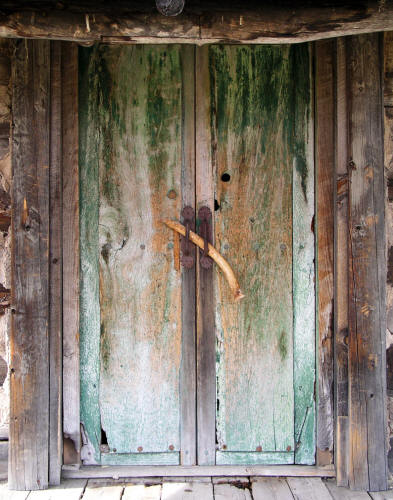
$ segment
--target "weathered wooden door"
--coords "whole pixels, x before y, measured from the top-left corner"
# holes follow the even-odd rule
[[[315,365],[313,240],[313,180],[310,65],[308,46],[214,46],[198,49],[191,46],[102,46],[80,50],[80,118],[81,356],[81,418],[84,442],[83,457],[85,463],[110,464],[224,464],[313,463],[315,416],[314,393]],[[233,267],[246,296],[239,304],[231,297],[224,278],[216,268],[202,269],[195,251],[196,264],[190,269],[178,268],[176,237],[161,221],[166,218],[179,220],[186,204],[197,209],[207,205],[213,212],[212,231],[215,245]]]

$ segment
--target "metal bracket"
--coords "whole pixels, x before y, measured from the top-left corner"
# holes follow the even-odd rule
[[[195,264],[195,252],[193,243],[190,241],[189,236],[190,230],[194,230],[195,226],[195,214],[194,209],[190,206],[186,206],[182,209],[181,216],[183,225],[186,227],[186,235],[183,237],[181,237],[181,263],[184,268],[191,269]]]
[[[212,229],[211,225],[212,217],[212,213],[209,207],[203,206],[199,209],[198,214],[199,223],[198,234],[204,239],[204,249],[199,252],[201,253],[200,260],[200,264],[202,268],[206,269],[210,269],[213,265],[213,261],[208,255],[208,244],[212,242]]]

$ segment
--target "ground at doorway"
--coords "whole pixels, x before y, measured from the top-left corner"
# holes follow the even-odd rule
[[[24,492],[8,491],[6,483],[0,484],[0,500],[227,500],[359,500],[388,500],[393,499],[393,490],[386,492],[356,492],[336,486],[334,480],[323,480],[319,478],[307,478],[299,477],[275,478],[271,477],[260,478],[254,477],[246,478],[193,478],[189,482],[187,478],[181,478],[161,480],[157,478],[125,481],[91,480],[66,480],[58,487],[40,491]]]

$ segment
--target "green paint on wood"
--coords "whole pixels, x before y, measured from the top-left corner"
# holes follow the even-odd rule
[[[179,452],[159,453],[142,453],[131,453],[127,454],[109,453],[101,455],[101,461],[102,465],[179,465],[180,461],[180,456]]]
[[[287,137],[287,128],[293,98],[290,47],[246,46],[212,46],[210,50],[212,121],[216,171],[216,195],[220,208],[215,214],[215,244],[232,266],[247,296],[239,303],[234,303],[224,278],[220,273],[216,273],[217,304],[216,309],[217,349],[217,426],[218,448],[236,452],[253,452],[259,446],[268,451],[285,451],[289,445],[294,450],[293,416],[294,408],[293,374],[292,247],[292,177],[293,147]],[[231,176],[229,182],[222,182],[221,177],[224,172]],[[231,455],[234,464],[235,458],[248,455]]]
[[[85,129],[81,141],[87,165],[94,165],[94,198],[80,201],[95,211],[90,230],[94,233],[94,245],[89,256],[94,263],[94,312],[100,322],[86,330],[83,339],[85,347],[94,339],[94,350],[84,352],[85,364],[94,369],[96,389],[87,396],[89,379],[84,381],[86,401],[95,412],[95,419],[105,431],[110,449],[123,456],[143,448],[147,463],[151,463],[147,453],[153,452],[159,463],[163,463],[157,452],[180,449],[179,426],[179,375],[181,340],[181,292],[180,275],[173,269],[173,253],[168,245],[174,237],[161,222],[161,218],[177,218],[181,210],[181,195],[172,200],[165,195],[171,190],[181,194],[182,97],[180,46],[141,46],[115,47],[100,46],[82,51],[86,72],[81,79],[82,106],[92,108],[82,125]],[[164,454],[171,463],[178,462],[177,454]],[[99,276],[99,309],[97,313],[97,289]],[[85,192],[93,187],[82,186]]]
[[[88,438],[93,445],[95,452],[95,457],[89,457],[99,463],[100,456],[99,447],[101,431],[100,426],[100,416],[98,396],[99,392],[100,320],[99,289],[99,241],[98,236],[99,214],[98,206],[99,198],[99,176],[98,149],[100,142],[99,132],[94,126],[94,121],[99,112],[99,96],[92,95],[90,90],[98,85],[99,77],[98,67],[95,60],[91,58],[91,51],[87,49],[80,49],[79,65],[80,69],[79,90],[79,130],[80,138],[79,157],[80,179],[80,337],[81,421],[84,427]]]
[[[294,452],[224,452],[218,451],[216,455],[216,465],[273,465],[294,464]]]
[[[315,273],[314,266],[315,248],[314,235],[312,229],[314,213],[313,125],[312,121],[309,47],[305,45],[292,46],[292,79],[296,82],[294,95],[295,103],[293,110],[295,128],[293,129],[295,154],[293,160],[294,167],[293,172],[293,271],[294,337],[294,379],[295,401],[295,439],[296,443],[295,464],[315,464],[315,397],[314,393],[315,375]]]

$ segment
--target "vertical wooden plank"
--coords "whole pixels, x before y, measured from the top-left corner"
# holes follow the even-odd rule
[[[386,334],[385,300],[386,275],[384,213],[384,186],[381,75],[381,59],[378,33],[351,37],[347,42],[347,69],[349,132],[349,227],[350,231],[349,252],[349,422],[350,429],[349,480],[352,489],[383,490],[387,489],[387,465],[385,432],[386,364],[385,338]]]
[[[216,439],[215,418],[216,401],[215,366],[215,330],[214,307],[213,269],[203,269],[198,262],[197,269],[197,457],[199,465],[215,465],[215,443]],[[209,48],[205,46],[196,48],[196,64],[195,68],[196,80],[196,120],[196,190],[197,210],[202,206],[208,206],[214,214],[214,190],[212,182],[214,182],[211,152],[211,121],[209,67]]]
[[[181,445],[180,449],[182,465],[196,465],[196,333],[196,267],[189,269],[182,267],[182,350],[180,381],[181,428]],[[182,171],[181,175],[182,197],[182,206],[192,206],[195,210],[195,46],[183,46],[181,50],[182,76],[182,90],[183,94],[182,103],[183,130],[182,135]],[[194,257],[197,256],[193,247]]]
[[[334,307],[335,325],[335,342],[334,346],[335,356],[334,364],[335,380],[335,409],[336,427],[335,450],[335,461],[338,486],[348,486],[348,480],[348,346],[348,165],[347,102],[346,79],[346,38],[338,38],[336,48],[336,164],[335,181],[336,185],[335,196],[335,252],[334,257],[335,283],[334,287],[335,293]]]
[[[20,40],[16,49],[13,73],[13,97],[12,104],[14,125],[12,139],[13,156],[12,221],[13,254],[12,269],[12,314],[10,344],[10,360],[11,378],[9,484],[10,489],[40,489],[48,487],[49,378],[48,311],[49,205],[49,173],[50,153],[49,149],[50,127],[49,112],[50,100],[50,41]]]
[[[213,163],[217,204],[215,214],[215,240],[217,249],[223,254],[235,271],[242,288],[247,289],[246,296],[240,303],[234,301],[222,273],[215,269],[215,300],[217,343],[216,353],[217,381],[217,463],[293,463],[294,455],[293,413],[294,409],[293,367],[292,246],[292,164],[295,156],[300,155],[304,147],[300,137],[296,148],[294,139],[295,111],[293,66],[302,62],[294,59],[290,46],[215,46],[210,48],[210,67],[212,94]],[[308,76],[309,64],[302,65]],[[304,93],[303,79],[299,86]]]
[[[79,140],[79,204],[80,224],[79,228],[80,254],[80,294],[79,301],[80,315],[79,319],[80,337],[79,352],[80,374],[80,421],[83,426],[83,443],[84,447],[81,459],[83,463],[97,463],[100,459],[99,447],[101,440],[101,428],[99,402],[100,316],[99,283],[99,166],[97,156],[97,139],[102,139],[100,132],[96,130],[94,120],[99,112],[100,102],[89,94],[98,77],[98,63],[94,60],[90,60],[90,49],[80,49],[79,53],[78,66],[80,67],[78,92]],[[69,420],[76,424],[75,415]],[[73,426],[69,429],[73,432],[77,429]],[[71,345],[75,348],[75,340]],[[72,396],[77,396],[75,391]]]
[[[61,90],[61,42],[51,42],[50,79],[50,94],[51,98],[50,121],[50,201],[50,235],[49,282],[50,296],[49,301],[50,305],[49,316],[49,353],[50,357],[49,370],[50,389],[49,416],[49,484],[54,485],[60,484],[62,460],[62,324],[62,140],[61,133],[62,129]]]
[[[315,464],[315,301],[315,273],[314,264],[315,250],[314,225],[315,201],[314,190],[314,148],[313,93],[311,83],[311,46],[303,45],[294,45],[291,50],[293,51],[292,71],[294,86],[294,104],[293,131],[295,143],[293,165],[293,297],[294,319],[294,381],[295,403],[295,464]]]
[[[66,443],[65,463],[79,463],[80,441],[80,401],[79,352],[79,178],[78,153],[78,45],[70,43],[62,43],[62,135],[63,145],[62,150],[63,180],[63,287],[63,430]]]
[[[334,41],[330,40],[315,42],[315,100],[316,104],[315,115],[316,180],[317,240],[317,260],[316,264],[317,274],[318,304],[317,308],[318,338],[318,398],[317,421],[317,465],[326,465],[332,463],[333,459],[333,314],[334,238],[333,203],[335,159],[334,108],[335,99],[333,62],[334,58]]]

